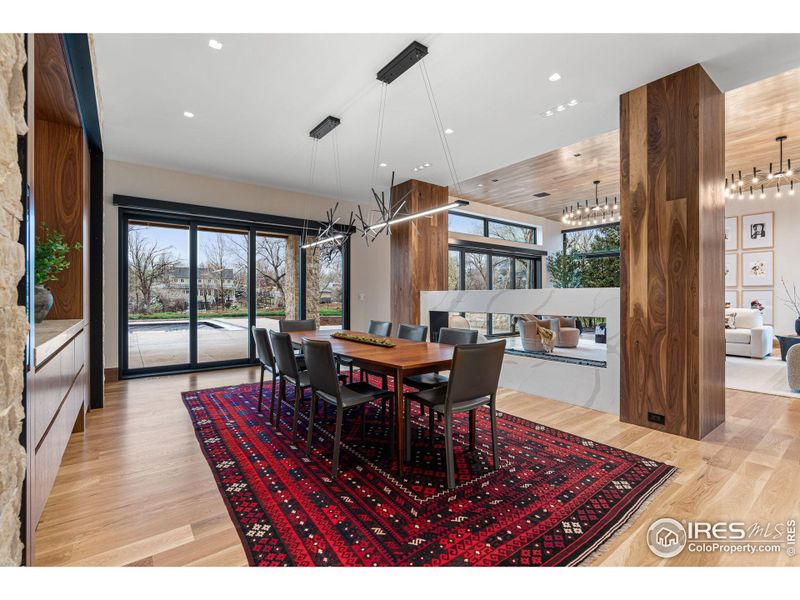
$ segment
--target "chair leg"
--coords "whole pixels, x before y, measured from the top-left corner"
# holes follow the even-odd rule
[[[292,425],[292,438],[294,438],[296,434],[298,414],[300,407],[300,400],[303,394],[303,388],[296,385],[294,386],[295,394],[294,411]]]
[[[307,456],[311,454],[314,426],[314,419],[316,410],[316,395],[312,387],[311,402],[309,414],[309,419],[307,437]]]
[[[432,450],[434,446],[434,433],[435,427],[434,416],[434,412],[432,408],[429,408],[429,448]]]
[[[489,407],[490,411],[491,430],[492,436],[493,458],[493,465],[495,469],[499,468],[499,458],[497,438],[497,434],[495,398],[493,394]]]
[[[270,413],[269,418],[271,423],[273,422],[274,408],[276,392],[276,376],[274,372],[272,374],[272,382],[270,404]]]
[[[390,407],[389,412],[390,416],[389,421],[389,434],[390,440],[389,455],[390,459],[394,456],[395,448],[395,433],[396,405],[395,400],[396,399],[392,398],[388,401],[390,402]]]
[[[475,451],[476,425],[476,409],[472,409],[474,410],[469,411],[469,447],[470,451]]]
[[[258,407],[257,411],[260,413],[262,409],[263,388],[264,382],[264,373],[265,369],[262,363],[261,367],[260,378],[260,382],[258,402]]]
[[[336,427],[335,432],[333,456],[332,469],[331,474],[334,479],[338,473],[340,447],[341,432],[343,419],[343,409],[341,406],[337,406]]]
[[[425,408],[424,404],[420,403],[420,416],[423,417],[424,417],[425,413]]]
[[[453,489],[455,486],[454,463],[453,437],[452,426],[452,413],[448,411],[444,416],[445,428],[445,454],[447,474],[447,483],[448,489]]]
[[[278,409],[276,417],[276,429],[279,429],[283,402],[285,401],[286,397],[286,382],[284,377],[280,377],[280,386],[278,400]]]
[[[349,366],[349,378],[348,383],[353,383],[354,381],[353,376],[354,378],[354,367],[352,363]]]
[[[404,402],[404,417],[405,445],[404,460],[408,462],[411,460],[411,434],[410,411],[410,402]]]

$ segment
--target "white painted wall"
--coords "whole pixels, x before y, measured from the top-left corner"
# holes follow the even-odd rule
[[[113,204],[113,194],[121,194],[168,201],[188,203],[300,218],[320,219],[335,202],[331,199],[187,173],[108,160],[105,162],[104,203],[104,340],[105,368],[118,367],[118,209]],[[354,238],[351,251],[351,325],[357,329],[365,329],[369,319],[388,319],[390,310],[389,251],[388,237],[384,236],[368,247],[359,238]],[[353,205],[343,203],[340,210],[347,212]]]
[[[794,196],[789,196],[785,188],[781,198],[775,197],[775,188],[766,192],[767,197],[761,201],[756,194],[756,199],[750,201],[747,193],[742,201],[737,198],[726,199],[726,217],[739,216],[774,211],[774,308],[774,327],[776,335],[794,333],[794,323],[797,315],[779,300],[785,295],[781,282],[782,276],[791,287],[794,282],[800,288],[800,194],[799,189]],[[739,219],[739,245],[741,254],[741,219]],[[740,298],[742,288],[740,284]]]

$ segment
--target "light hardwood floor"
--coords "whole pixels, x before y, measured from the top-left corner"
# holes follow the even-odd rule
[[[37,531],[36,565],[247,565],[245,554],[206,461],[201,452],[179,393],[183,391],[257,381],[257,369],[249,368],[117,382],[107,385],[106,408],[89,413],[86,433],[73,435]],[[653,520],[663,517],[691,520],[740,520],[765,524],[800,516],[800,401],[788,398],[727,390],[727,421],[700,443],[620,422],[614,416],[508,390],[501,390],[498,403],[500,410],[680,467],[680,472],[627,529],[610,542],[593,564],[610,565],[800,565],[800,559],[782,555],[683,554],[669,561],[656,558],[645,545],[645,532]]]

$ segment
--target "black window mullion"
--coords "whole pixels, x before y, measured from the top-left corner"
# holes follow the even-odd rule
[[[256,324],[257,312],[256,287],[256,245],[257,235],[255,227],[251,227],[249,231],[248,246],[249,246],[247,263],[248,273],[248,334]],[[255,352],[254,341],[252,335],[248,335],[248,357],[249,361],[255,361]]]
[[[516,280],[516,265],[517,259],[513,257],[509,257],[510,263],[510,269],[511,273],[510,274],[512,286],[511,284],[511,289],[517,289]]]
[[[191,220],[189,234],[189,307],[189,343],[190,345],[189,360],[191,368],[196,368],[198,363],[198,337],[197,333],[198,321],[198,311],[197,307],[198,289],[198,284],[197,279],[198,273],[197,258],[198,260],[197,243],[197,222]]]

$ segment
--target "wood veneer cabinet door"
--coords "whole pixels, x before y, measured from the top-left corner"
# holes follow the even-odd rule
[[[701,67],[696,65],[622,95],[620,100],[621,250],[621,420],[699,440],[725,420],[723,303],[724,207],[722,183],[724,176],[724,96]]]

